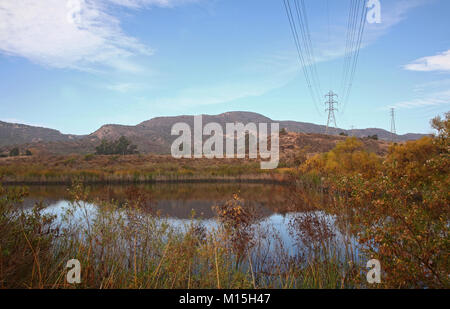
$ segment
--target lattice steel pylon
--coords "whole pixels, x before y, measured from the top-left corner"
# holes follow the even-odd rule
[[[324,96],[329,98],[328,99],[325,103],[327,105],[327,109],[326,107],[325,111],[328,111],[328,117],[325,134],[328,134],[328,129],[330,125],[330,123],[334,123],[334,127],[337,128],[335,116],[334,112],[339,110],[334,106],[338,104],[338,102],[334,100],[334,97],[337,97],[338,95],[334,93],[330,90],[328,94],[327,94]]]
[[[391,108],[390,112],[391,118],[391,141],[394,142],[395,140],[396,130],[395,123],[395,119],[394,108]]]

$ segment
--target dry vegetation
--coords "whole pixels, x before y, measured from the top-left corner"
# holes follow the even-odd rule
[[[64,215],[56,217],[43,213],[39,204],[30,212],[17,207],[26,194],[26,190],[19,188],[0,188],[0,286],[6,288],[20,287],[37,288],[73,288],[65,280],[65,262],[73,257],[81,261],[83,281],[76,287],[92,288],[370,288],[365,279],[365,262],[371,258],[379,259],[382,266],[382,283],[376,286],[386,288],[449,288],[449,253],[450,157],[449,152],[450,112],[445,119],[436,118],[431,122],[438,136],[390,146],[385,157],[367,151],[367,145],[354,138],[343,138],[327,152],[312,155],[310,150],[298,145],[292,146],[302,151],[283,163],[291,167],[288,208],[293,214],[289,224],[289,231],[296,241],[290,248],[275,231],[262,228],[259,212],[243,206],[242,198],[236,194],[226,203],[215,206],[217,227],[207,229],[200,220],[191,220],[183,227],[174,227],[163,217],[147,213],[142,205],[144,198],[131,192],[124,207],[108,201],[100,201],[94,216],[90,212],[91,197],[82,184],[75,183],[71,190],[72,202]],[[91,170],[114,175],[119,170],[138,178],[146,173],[188,173],[204,175],[244,175],[259,171],[258,162],[230,160],[181,160],[174,161],[162,156],[105,157],[101,156],[75,156],[71,158],[56,157],[42,162],[37,158],[19,158],[2,162],[3,178],[24,179],[54,176],[42,174],[42,169],[54,173],[56,178],[81,171]],[[345,247],[339,246],[337,232],[345,238]],[[324,216],[331,213],[336,221],[333,226]]]
[[[280,135],[280,157],[279,168],[273,171],[261,170],[259,160],[249,159],[175,159],[168,155],[143,154],[139,155],[96,155],[92,154],[80,155],[40,155],[0,158],[0,182],[5,183],[20,183],[29,184],[62,183],[70,184],[74,181],[90,183],[139,182],[166,181],[183,181],[204,179],[231,180],[235,179],[263,181],[281,181],[286,178],[284,174],[293,172],[299,164],[315,154],[327,152],[334,148],[338,143],[346,139],[341,136],[330,136],[318,134],[305,134],[288,132]],[[379,155],[387,154],[388,142],[368,139],[359,139],[362,144],[361,148]]]
[[[175,159],[170,156],[158,155],[127,155],[123,156],[115,155],[110,156],[98,155],[73,155],[71,156],[59,156],[4,158],[0,164],[0,176],[4,183],[69,183],[76,181],[87,183],[141,182],[162,181],[166,180],[173,181],[178,181],[201,179],[223,179],[239,177],[244,175],[249,179],[270,179],[270,175],[263,175],[258,161],[252,160],[217,159]]]
[[[430,124],[439,132],[435,138],[426,137],[399,145],[395,144],[390,147],[388,155],[383,160],[362,150],[362,145],[354,139],[348,139],[326,154],[318,155],[305,162],[300,168],[303,173],[324,176],[334,199],[333,203],[327,204],[327,211],[337,214],[340,218],[347,220],[346,225],[351,226],[368,256],[380,259],[386,278],[382,286],[394,288],[425,287],[430,288],[450,288],[449,276],[450,272],[449,257],[450,248],[449,233],[450,214],[449,210],[450,200],[450,156],[449,151],[450,113],[446,113],[446,119],[434,118]]]

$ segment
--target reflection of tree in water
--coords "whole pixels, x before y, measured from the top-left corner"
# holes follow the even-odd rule
[[[119,185],[86,185],[89,189],[89,198],[95,202],[113,202],[121,207],[138,206],[151,212],[161,211],[162,215],[186,219],[191,218],[191,211],[194,210],[198,216],[206,219],[214,217],[216,212],[211,210],[211,206],[228,201],[237,191],[244,200],[244,207],[255,207],[261,215],[268,216],[274,213],[285,213],[287,208],[287,194],[285,186],[268,184],[234,183],[200,183],[182,184],[165,183],[161,184]],[[31,205],[37,200],[44,200],[45,204],[51,205],[60,200],[71,200],[66,186],[56,186],[30,186],[30,195],[26,203]]]

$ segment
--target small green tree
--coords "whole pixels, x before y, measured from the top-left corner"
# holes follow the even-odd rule
[[[31,156],[32,154],[32,153],[28,148],[25,153],[26,156]]]

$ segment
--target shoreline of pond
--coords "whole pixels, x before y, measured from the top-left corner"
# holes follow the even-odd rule
[[[53,181],[49,180],[40,180],[0,181],[0,185],[7,186],[31,186],[54,185],[71,185],[75,183],[79,183],[89,185],[113,185],[146,184],[152,184],[165,183],[169,184],[184,183],[234,183],[264,184],[289,185],[289,180],[287,177],[275,179],[276,178],[239,178],[235,177],[219,178],[206,178],[175,178],[143,179],[122,179],[100,180],[81,180],[77,179],[61,180],[57,180]]]

